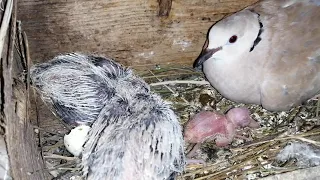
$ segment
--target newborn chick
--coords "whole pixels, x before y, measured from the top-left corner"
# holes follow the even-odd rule
[[[31,72],[32,83],[41,94],[44,101],[53,105],[56,114],[68,124],[77,125],[85,124],[91,127],[82,151],[82,167],[83,177],[89,180],[106,179],[128,180],[132,179],[159,180],[168,179],[173,173],[182,172],[184,164],[183,140],[179,122],[169,104],[162,100],[160,96],[151,93],[148,85],[140,78],[134,75],[132,71],[107,58],[80,54],[59,55],[49,62],[33,66]]]
[[[236,129],[246,127],[256,128],[260,125],[250,117],[249,110],[246,108],[234,108],[229,110],[226,115],[220,114],[216,112],[204,111],[197,114],[187,123],[184,134],[184,138],[186,142],[199,144],[205,141],[210,140],[215,140],[216,145],[222,147],[227,145],[231,143],[233,139],[236,135]],[[195,150],[193,150],[186,156],[190,157]]]

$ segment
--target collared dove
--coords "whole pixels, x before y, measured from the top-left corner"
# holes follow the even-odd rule
[[[320,90],[320,0],[263,0],[243,10],[225,18],[213,25],[209,32],[207,45],[193,65],[197,67],[203,65],[203,70],[206,77],[213,87],[217,89],[223,96],[233,101],[245,103],[261,104],[265,109],[275,111],[287,110],[294,106],[296,106],[318,94]]]
[[[41,94],[44,101],[53,105],[56,114],[68,124],[79,125],[64,138],[68,150],[76,156],[82,154],[82,160],[81,164],[83,176],[88,180],[109,179],[118,179],[165,180],[184,170],[184,144],[180,125],[176,116],[169,104],[162,100],[161,97],[151,92],[147,83],[133,73],[131,69],[126,68],[112,60],[102,57],[73,53],[58,56],[46,63],[38,64],[31,68],[31,76],[33,84]]]

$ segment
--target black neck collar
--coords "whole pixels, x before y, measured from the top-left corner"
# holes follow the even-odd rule
[[[263,31],[263,25],[260,18],[260,14],[255,12],[252,10],[251,10],[252,12],[257,14],[258,15],[258,19],[260,28],[258,32],[257,36],[253,43],[252,47],[251,47],[249,52],[253,51],[253,50],[261,40],[261,35]]]

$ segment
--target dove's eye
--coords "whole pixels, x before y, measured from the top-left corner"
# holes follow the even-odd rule
[[[230,43],[235,43],[237,41],[237,37],[238,36],[234,35],[230,37],[229,42]]]

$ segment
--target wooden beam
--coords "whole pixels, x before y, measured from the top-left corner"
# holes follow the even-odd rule
[[[6,142],[10,165],[11,175],[13,179],[34,180],[42,180],[47,179],[45,167],[38,148],[34,130],[29,118],[27,118],[28,107],[27,105],[28,99],[26,85],[24,80],[19,80],[18,75],[23,72],[17,72],[17,64],[21,62],[21,57],[17,55],[16,49],[14,45],[16,38],[16,23],[17,1],[13,0],[13,8],[11,22],[7,34],[3,48],[2,59],[3,94],[4,98],[3,105],[3,118],[6,126],[5,131]]]

